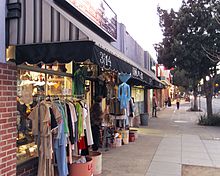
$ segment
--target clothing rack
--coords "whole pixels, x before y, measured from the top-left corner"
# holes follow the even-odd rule
[[[56,95],[34,95],[33,97],[38,99],[38,101],[45,100],[43,99],[50,98],[68,98],[66,97],[75,98],[80,100],[84,100],[85,99],[85,95],[65,95],[60,94]]]

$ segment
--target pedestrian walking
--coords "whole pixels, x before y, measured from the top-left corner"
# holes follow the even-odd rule
[[[168,107],[171,107],[171,99],[172,98],[168,97]]]
[[[155,94],[153,94],[152,103],[152,117],[157,117],[157,99]]]
[[[179,110],[180,104],[180,98],[178,94],[176,97],[176,105],[178,110]]]
[[[165,101],[165,107],[167,107],[168,103],[168,98],[166,96]]]

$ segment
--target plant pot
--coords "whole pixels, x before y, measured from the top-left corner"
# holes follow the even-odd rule
[[[100,175],[102,172],[102,153],[100,152],[95,151],[91,151],[89,154],[90,157],[92,157],[93,163],[93,168],[92,166],[93,170],[93,174],[96,175]]]
[[[138,130],[133,129],[129,130],[130,133],[134,133],[135,137],[135,140],[139,139],[138,138]]]
[[[93,176],[93,168],[92,170],[93,166],[92,157],[87,156],[86,159],[87,162],[85,163],[73,163],[69,165],[69,176]],[[80,158],[80,156],[75,156],[76,158]]]
[[[131,132],[129,134],[129,142],[134,142],[135,140],[135,134]]]

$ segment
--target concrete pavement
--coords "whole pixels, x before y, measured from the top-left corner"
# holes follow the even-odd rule
[[[220,127],[206,127],[197,125],[197,121],[200,113],[196,112],[187,112],[191,104],[187,103],[185,104],[181,104],[178,111],[174,105],[158,112],[158,118],[149,118],[149,126],[138,128],[139,137],[136,141],[117,148],[113,148],[106,152],[103,152],[103,171],[102,176],[199,176],[220,176]]]

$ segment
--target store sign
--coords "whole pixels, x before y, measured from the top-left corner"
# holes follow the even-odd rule
[[[100,59],[99,60],[101,68],[103,68],[110,69],[112,65],[111,56],[108,54],[104,52],[100,51],[99,53]]]
[[[96,25],[100,28],[106,33],[114,39],[117,39],[117,16],[114,12],[104,0],[64,0],[73,7],[83,15],[85,16]]]
[[[143,72],[137,69],[136,67],[132,67],[132,74],[133,76],[138,78],[143,79]]]

